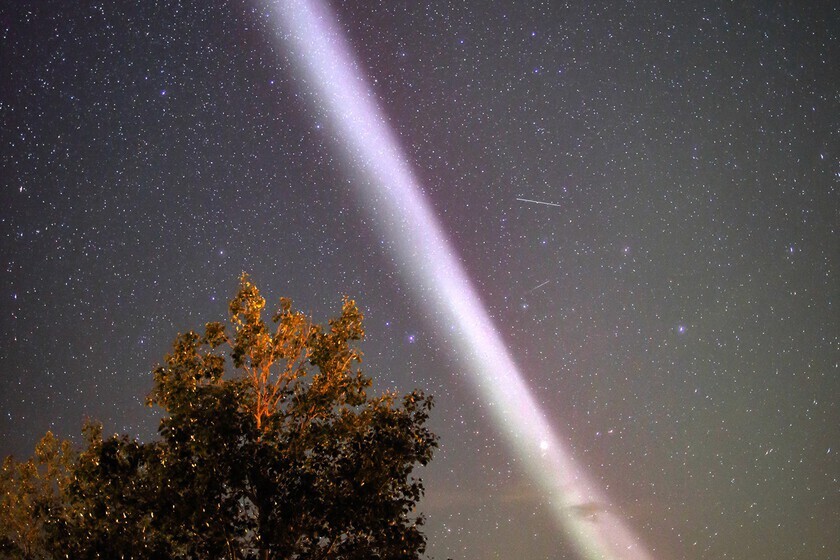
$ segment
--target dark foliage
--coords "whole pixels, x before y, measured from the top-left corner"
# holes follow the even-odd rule
[[[391,394],[369,397],[370,380],[357,369],[362,357],[354,344],[364,336],[361,314],[352,300],[345,299],[341,314],[325,327],[317,326],[283,299],[271,323],[262,319],[266,302],[244,274],[237,294],[230,304],[230,325],[209,322],[202,333],[179,334],[164,364],[156,368],[149,404],[164,409],[159,441],[144,444],[123,436],[103,439],[100,425],[87,425],[85,449],[75,455],[52,439],[40,446],[53,450],[40,465],[7,461],[3,468],[4,501],[0,510],[0,557],[35,558],[332,559],[414,559],[423,553],[422,517],[413,511],[424,490],[420,480],[412,477],[412,469],[431,460],[437,437],[424,427],[433,401],[419,391],[401,397]]]

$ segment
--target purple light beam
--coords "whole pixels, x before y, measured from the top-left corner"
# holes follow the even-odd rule
[[[556,518],[574,542],[582,557],[591,560],[652,560],[644,545],[625,525],[601,491],[574,462],[565,443],[550,426],[525,382],[426,200],[397,141],[377,103],[374,92],[369,88],[328,7],[314,0],[279,0],[268,2],[280,38],[335,129],[344,156],[363,179],[356,182],[377,223],[409,267],[407,279],[415,282],[414,288],[432,301],[444,324],[454,324],[458,355],[465,356],[475,385],[487,403],[501,432],[527,465],[530,475],[537,481]]]

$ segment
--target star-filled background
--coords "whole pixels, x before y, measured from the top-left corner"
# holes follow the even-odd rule
[[[840,556],[840,329],[839,325],[840,207],[840,7],[822,3],[616,1],[601,2],[330,2],[355,55],[424,189],[504,339],[554,427],[656,559],[825,559]],[[355,298],[366,314],[365,368],[380,389],[423,389],[438,397],[431,424],[442,440],[435,460],[423,472],[430,556],[471,560],[576,558],[545,500],[499,432],[434,310],[412,287],[412,278],[357,190],[327,115],[279,42],[270,9],[260,2],[21,2],[0,6],[0,150],[2,266],[0,297],[0,455],[27,456],[45,430],[76,438],[84,417],[100,419],[108,431],[153,439],[159,412],[143,406],[154,368],[177,333],[223,318],[241,271],[247,271],[271,302],[284,295],[321,322],[338,313],[343,293]]]

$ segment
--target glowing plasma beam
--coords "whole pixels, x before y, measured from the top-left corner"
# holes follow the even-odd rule
[[[358,182],[362,197],[406,264],[408,275],[426,301],[432,301],[444,324],[456,325],[455,339],[459,356],[465,356],[473,381],[488,405],[498,426],[534,477],[556,516],[584,558],[595,560],[650,560],[643,544],[626,526],[599,489],[571,458],[566,443],[555,434],[528,388],[429,205],[377,103],[374,92],[369,88],[328,7],[315,0],[268,0],[280,38],[329,119],[346,159],[363,178]]]

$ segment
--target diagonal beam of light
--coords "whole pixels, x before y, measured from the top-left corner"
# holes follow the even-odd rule
[[[539,485],[560,524],[566,529],[583,558],[611,560],[650,560],[644,546],[611,508],[606,497],[570,456],[567,444],[554,432],[528,388],[429,205],[398,143],[328,7],[316,0],[277,0],[269,2],[277,32],[331,121],[348,161],[367,179],[358,182],[362,197],[408,267],[408,277],[425,298],[431,299],[446,324],[456,324],[455,338],[459,355],[466,355],[473,381],[493,413],[494,419]]]

